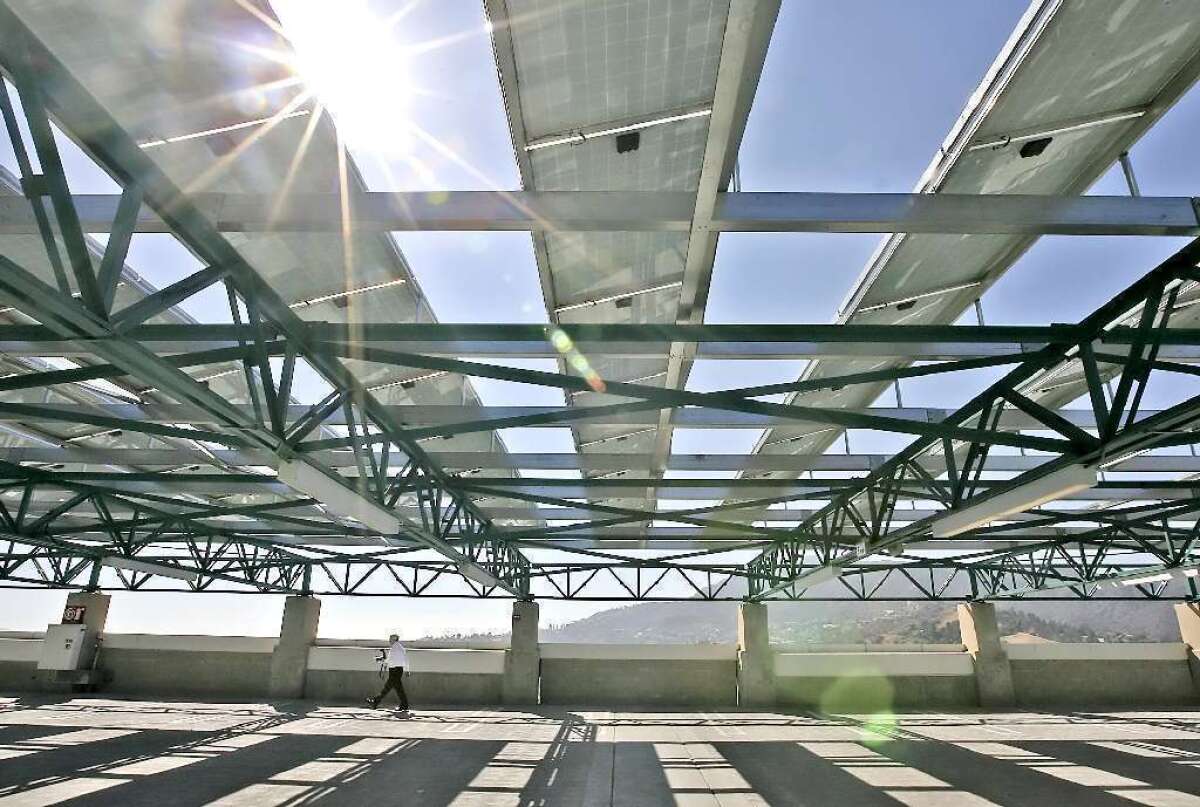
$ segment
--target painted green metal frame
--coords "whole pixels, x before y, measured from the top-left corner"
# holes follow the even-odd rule
[[[1074,344],[1048,346],[1038,356],[1027,359],[946,419],[953,424],[973,423],[981,429],[993,428],[1004,406],[1013,406],[1041,420],[1049,431],[1059,433],[1070,445],[1040,465],[998,486],[979,486],[991,444],[977,440],[958,442],[951,438],[920,438],[838,496],[798,526],[790,537],[765,550],[749,563],[752,598],[760,599],[802,584],[805,574],[821,566],[841,569],[880,552],[917,545],[931,536],[933,526],[943,512],[892,530],[899,490],[915,487],[949,511],[966,508],[1069,466],[1102,467],[1107,461],[1160,447],[1200,443],[1194,430],[1200,423],[1200,395],[1138,420],[1139,407],[1153,371],[1163,372],[1156,359],[1183,283],[1200,281],[1196,267],[1200,254],[1200,241],[1194,241],[1081,322],[1082,338]],[[1080,365],[1098,428],[1094,435],[1070,424],[1024,395],[1020,390],[1043,373],[1068,364]],[[1193,548],[1200,522],[1193,523],[1181,548],[1176,552],[1165,520],[1156,536],[1138,536],[1144,552],[1160,557],[1160,570],[1179,568],[1200,560]],[[1113,323],[1137,314],[1136,339],[1127,355],[1098,357],[1096,343]],[[1102,567],[1089,561],[1085,555],[1075,570],[1080,587],[1108,576]],[[939,450],[948,463],[946,479],[935,478],[916,460]],[[1106,361],[1116,367],[1119,381],[1110,402],[1105,396],[1101,365]],[[1101,529],[1120,532],[1123,523]],[[1092,556],[1104,558],[1104,544]]]
[[[402,521],[401,532],[448,557],[459,568],[473,569],[513,596],[528,596],[529,562],[516,547],[497,538],[487,520],[467,498],[446,485],[447,476],[339,360],[307,349],[302,322],[220,234],[7,7],[0,5],[0,67],[14,79],[37,150],[42,173],[22,177],[26,195],[50,199],[82,301],[49,286],[11,260],[0,255],[0,298],[62,336],[87,341],[97,357],[182,402],[195,405],[216,416],[226,435],[220,442],[254,446],[272,451],[280,460],[300,459],[338,485],[349,486],[339,474],[294,449],[317,426],[334,405],[379,434],[385,446],[397,445],[408,459],[394,479],[387,472],[388,451],[358,478],[356,493],[386,508],[407,497],[420,504],[421,522]],[[53,116],[134,197],[143,200],[167,221],[178,238],[210,267],[183,290],[193,292],[223,276],[236,322],[242,306],[255,335],[244,342],[243,365],[257,416],[250,420],[221,397],[123,333],[124,328],[170,306],[181,297],[170,288],[121,312],[110,311],[111,294],[101,292],[71,200],[51,129]],[[283,416],[298,354],[334,388],[331,396],[298,421],[288,424]],[[263,344],[263,322],[268,322],[287,338],[282,374],[277,384]],[[124,264],[124,252],[103,263],[101,277],[112,287],[115,265]],[[4,111],[16,149],[20,147],[12,106],[4,92]],[[53,263],[58,250],[55,234],[47,225],[42,238]],[[121,232],[115,248],[129,239]],[[451,536],[459,539],[458,547],[447,542]]]
[[[122,473],[123,491],[115,480],[0,462],[0,492],[16,495],[15,509],[0,499],[0,585],[101,586],[102,559],[113,554],[196,572],[189,589],[374,595],[443,596],[439,582],[468,568],[494,577],[495,586],[466,578],[469,595],[595,599],[749,598],[970,599],[1027,596],[1049,589],[1054,597],[1116,597],[1103,583],[1143,570],[1177,569],[1195,563],[1200,506],[1191,498],[1105,511],[1039,510],[1014,523],[971,530],[966,537],[1020,544],[940,556],[915,554],[937,516],[903,522],[895,509],[901,499],[937,501],[945,511],[963,508],[1070,464],[1096,465],[1132,452],[1195,442],[1200,398],[1139,419],[1137,415],[1151,373],[1200,373],[1162,348],[1200,347],[1200,329],[1166,329],[1181,283],[1196,281],[1200,245],[1189,246],[1078,325],[1037,328],[926,326],[554,326],[578,346],[598,353],[643,355],[676,342],[722,345],[736,358],[740,346],[769,342],[783,352],[836,344],[952,353],[955,358],[931,364],[705,393],[605,379],[603,392],[628,401],[418,429],[405,426],[346,369],[345,360],[533,384],[577,392],[595,391],[594,380],[454,358],[516,345],[543,351],[556,334],[539,325],[342,325],[303,322],[9,9],[0,4],[0,66],[18,88],[40,171],[24,150],[16,110],[0,84],[0,106],[52,272],[54,286],[0,255],[0,298],[41,324],[0,326],[0,347],[87,356],[85,366],[0,378],[0,393],[104,379],[149,387],[205,413],[205,429],[73,411],[67,422],[300,460],[379,506],[407,515],[399,535],[385,536],[331,519],[303,495],[278,491],[240,504],[205,504],[163,494],[164,473]],[[523,490],[518,482],[445,473],[417,441],[517,426],[573,423],[606,414],[696,406],[848,429],[880,430],[915,436],[913,444],[864,477],[821,489],[660,512]],[[862,412],[764,402],[764,396],[1005,366],[1011,371],[943,422],[928,423]],[[121,270],[143,203],[205,264],[197,273],[118,310],[113,303]],[[53,137],[53,119],[124,187],[111,237],[98,263],[89,252]],[[1074,425],[1020,391],[1043,370],[1081,361],[1098,428],[1096,435]],[[695,529],[696,540],[722,535],[709,547],[650,557],[625,557],[604,546],[629,525],[659,520]],[[234,323],[230,325],[153,325],[147,321],[217,283],[224,283]],[[581,523],[498,527],[480,501],[504,501],[584,509],[596,516]],[[721,515],[807,498],[833,499],[796,529],[744,524]],[[1044,465],[1008,480],[981,482],[989,451],[997,445],[1051,453]],[[253,411],[232,405],[183,370],[217,363],[240,368]],[[289,395],[299,361],[311,366],[334,391],[296,417]],[[798,582],[807,571],[831,564],[843,571],[832,592],[811,592]],[[1145,584],[1132,588],[1148,598],[1197,598],[1195,580],[1183,585]],[[1013,406],[1042,424],[1037,434],[998,429],[999,412]],[[648,488],[650,479],[563,481],[564,488]],[[53,407],[5,401],[0,408],[10,418],[54,416]],[[522,549],[561,553],[571,538],[580,562],[531,562]],[[336,449],[351,449],[356,475],[348,478],[325,460]],[[236,492],[273,479],[227,473],[218,478]],[[118,569],[116,586],[146,590],[151,576]],[[1102,366],[1120,371],[1111,403],[1102,395]],[[1134,328],[1112,323],[1137,303],[1146,311]],[[940,450],[947,473],[935,476],[924,461]],[[326,424],[335,412],[345,424],[345,435]],[[729,556],[737,551],[759,553],[749,564]],[[317,544],[322,537],[343,541],[345,548]],[[439,345],[448,355],[404,345]]]

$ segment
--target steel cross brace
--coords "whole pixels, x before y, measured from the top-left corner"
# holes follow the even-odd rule
[[[295,501],[228,507],[212,507],[142,494],[134,497],[115,495],[105,489],[62,481],[57,474],[16,466],[4,466],[0,475],[0,492],[20,492],[18,509],[12,513],[0,498],[0,536],[11,543],[38,546],[56,558],[80,557],[82,563],[61,565],[60,572],[79,573],[87,564],[112,556],[150,562],[197,574],[197,580],[188,585],[193,590],[204,590],[218,581],[252,587],[260,591],[299,591],[311,584],[312,567],[338,567],[346,579],[353,564],[389,562],[414,551],[413,545],[348,554],[318,547],[284,547],[268,538],[258,538],[227,527],[229,521],[217,521],[215,526],[203,520],[255,513],[280,520],[283,535],[296,520],[277,511],[298,506]],[[13,553],[9,563],[0,565],[0,579],[19,579],[20,559],[30,560],[29,554]],[[35,512],[36,504],[63,490],[71,497],[43,512]],[[122,585],[137,589],[145,584],[146,574],[133,573]],[[79,522],[80,509],[92,507],[99,519]],[[133,509],[132,518],[114,518],[116,509]],[[59,586],[70,581],[49,575],[44,579]],[[492,586],[475,586],[479,593],[491,592]]]
[[[901,578],[919,589],[922,596],[929,599],[983,599],[1043,597],[1046,591],[1057,591],[1081,598],[1121,597],[1115,592],[1126,591],[1156,598],[1195,598],[1195,581],[1188,577],[1182,592],[1173,586],[1150,584],[1106,590],[1104,584],[1118,585],[1125,579],[1181,566],[1190,567],[1200,559],[1193,551],[1200,529],[1200,503],[1192,501],[1169,504],[1152,504],[1118,510],[1101,517],[1103,526],[1005,550],[983,550],[951,557],[922,557],[903,549],[887,564],[864,562],[847,565],[837,583],[858,599],[878,599],[897,596],[896,586]],[[792,542],[777,548],[788,553],[788,564],[796,576],[828,565],[830,557],[819,544]],[[763,598],[806,599],[815,595],[801,581],[771,588]],[[746,572],[751,587],[776,581],[759,579],[751,566]],[[1019,537],[1019,525],[1012,525],[1013,537]],[[1182,519],[1187,527],[1172,526],[1172,522]],[[814,596],[820,598],[829,596],[828,589]],[[1048,521],[1069,519],[1052,515]]]
[[[497,597],[498,589],[469,584],[463,591],[433,587],[440,579],[458,578],[454,564],[444,561],[417,561],[378,556],[327,558],[293,558],[249,551],[243,544],[216,545],[201,558],[203,565],[190,566],[187,556],[159,551],[139,555],[144,562],[200,571],[199,583],[182,586],[153,585],[153,579],[141,572],[122,572],[109,581],[100,580],[98,587],[137,590],[248,593],[280,593],[359,596],[458,597]],[[540,599],[595,601],[627,600],[644,601],[744,600],[745,571],[738,566],[672,564],[650,561],[620,564],[601,562],[538,565],[533,575]],[[998,596],[1012,598],[1025,596],[1018,588],[1023,581],[1061,581],[1066,577],[1049,569],[1042,575],[1037,569],[943,564],[881,564],[858,567],[835,590],[776,590],[770,599],[829,601],[865,600],[886,601],[925,600],[959,602],[985,597],[994,585]],[[96,560],[104,554],[77,542],[0,535],[0,587],[81,587],[89,584]],[[1071,585],[1034,593],[1039,600],[1118,599],[1127,601],[1131,595],[1163,600],[1191,599],[1196,595],[1192,586],[1143,585],[1118,588],[1091,583]],[[1107,567],[1128,575],[1154,568],[1132,564]],[[995,583],[1012,579],[1007,591]]]
[[[718,192],[704,228],[709,232],[988,233],[1031,235],[1196,235],[1200,230],[1195,199],[1187,197],[1070,196],[1002,194],[782,192]],[[682,232],[692,229],[696,194],[688,191],[441,191],[433,199],[428,192],[369,192],[359,198],[351,225],[357,232],[464,231]],[[204,193],[195,201],[223,233],[292,232],[338,232],[342,226],[340,199],[336,193],[295,193],[281,206],[270,193]],[[122,198],[88,194],[72,199],[89,231],[102,232],[111,227]],[[36,211],[13,200],[0,200],[0,234],[30,234],[37,229]],[[170,222],[145,210],[134,221],[135,232],[170,232]]]
[[[300,321],[297,325],[309,342],[414,343],[440,344],[447,353],[484,355],[513,346],[522,348],[536,345],[554,352],[554,341],[565,336],[585,354],[659,355],[675,340],[687,340],[702,344],[791,346],[798,352],[811,345],[902,345],[923,348],[929,353],[977,351],[990,356],[997,345],[1030,353],[1050,344],[1073,344],[1089,335],[1078,325],[983,325],[759,324],[663,324],[567,323],[556,325],[497,323],[413,323]],[[139,316],[136,324],[128,324],[123,332],[144,343],[191,344],[231,343],[251,338],[257,326],[246,323],[147,323]],[[39,352],[70,347],[59,333],[35,324],[0,324],[0,344],[33,343]],[[1093,337],[1101,344],[1126,347],[1136,340],[1137,328],[1126,325]],[[1163,344],[1195,346],[1200,340],[1200,328],[1178,329],[1163,338]],[[229,269],[203,270],[179,282],[188,290],[202,282],[213,283],[229,274]],[[269,322],[260,326],[265,337],[276,338],[293,333]]]
[[[837,497],[795,529],[791,537],[767,549],[748,564],[752,598],[762,598],[793,584],[806,570],[798,562],[810,551],[820,564],[844,569],[880,551],[926,540],[939,514],[893,530],[888,492],[897,486],[920,486],[949,512],[979,503],[1073,464],[1091,467],[1156,447],[1200,442],[1191,430],[1200,422],[1200,398],[1193,398],[1140,420],[1135,419],[1157,346],[1162,342],[1181,284],[1198,279],[1195,267],[1200,254],[1200,240],[1181,250],[1080,323],[1084,336],[1077,344],[1048,346],[1038,356],[1027,359],[948,418],[950,423],[970,423],[982,430],[993,429],[1003,407],[1011,404],[1042,420],[1047,430],[1061,434],[1069,446],[1040,466],[981,493],[978,483],[985,468],[990,444],[979,440],[966,441],[964,459],[958,464],[959,448],[953,438],[920,438]],[[1073,361],[1083,364],[1098,424],[1103,424],[1097,436],[1066,423],[1019,391],[1044,374]],[[1134,348],[1121,365],[1121,380],[1111,405],[1105,402],[1093,356],[1093,343],[1116,324],[1134,315],[1138,318]],[[946,480],[934,478],[916,459],[939,449],[947,462]],[[858,542],[847,545],[842,528],[849,526]]]
[[[296,504],[291,502],[227,507],[184,506],[164,497],[115,495],[98,487],[63,482],[57,474],[9,465],[2,475],[12,482],[0,492],[21,491],[16,512],[0,502],[0,530],[11,544],[0,556],[0,583],[31,583],[30,570],[40,565],[44,585],[67,585],[83,575],[97,558],[116,554],[198,573],[191,590],[315,591],[377,596],[384,582],[406,596],[436,596],[428,587],[437,578],[454,570],[450,565],[403,559],[412,551],[397,547],[350,554],[320,548],[297,547],[285,552],[273,543],[205,523],[206,519],[235,514],[256,513],[281,520],[285,532],[293,519],[280,513]],[[1107,516],[1111,526],[1065,541],[1047,541],[1035,546],[950,559],[901,556],[889,564],[866,564],[849,568],[836,598],[961,600],[973,596],[1022,596],[1030,585],[1056,585],[1071,597],[1105,596],[1097,584],[1146,567],[1137,558],[1147,554],[1174,565],[1188,558],[1198,532],[1195,524],[1183,529],[1172,525],[1200,511],[1200,503],[1190,501],[1130,508]],[[680,599],[679,586],[704,599],[737,598],[745,589],[730,582],[748,576],[742,566],[688,563],[696,552],[646,561],[593,553],[602,563],[552,564],[535,568],[532,578],[548,596],[589,599]],[[86,507],[95,509],[98,519],[69,525],[67,519]],[[146,588],[148,579],[135,573],[118,579],[119,586]],[[786,598],[811,598],[811,593],[788,589],[771,595]],[[49,512],[37,509],[40,491],[56,502]],[[1146,596],[1175,597],[1159,587],[1137,591]],[[492,593],[482,587],[471,587],[470,597]],[[135,509],[131,518],[116,516],[118,508]],[[65,504],[56,503],[59,490],[71,494]],[[594,591],[602,583],[610,588],[605,594]]]
[[[1061,450],[1066,444],[1065,440],[979,429],[954,423],[931,423],[836,409],[798,406],[757,401],[750,397],[771,394],[759,388],[745,388],[722,393],[703,393],[622,382],[605,382],[605,391],[609,394],[641,399],[658,407],[694,406],[852,428],[858,428],[959,439],[985,439],[992,443],[1039,450]],[[339,354],[379,363],[399,365],[583,391],[591,390],[587,381],[577,376],[507,367],[457,359],[444,358],[349,344],[329,345]],[[344,445],[343,437],[301,444],[300,450],[315,451]],[[486,428],[530,424],[532,418],[545,417],[534,415],[518,419],[490,420]],[[625,403],[594,407],[606,411],[625,411]],[[459,427],[465,432],[484,428],[482,424],[465,422]],[[555,414],[556,418],[580,418],[577,410]],[[454,426],[447,426],[441,431],[454,433]]]
[[[25,102],[31,126],[49,131],[51,115],[115,178],[158,212],[174,234],[211,268],[202,271],[205,283],[194,281],[189,291],[225,276],[232,298],[239,296],[256,331],[252,354],[246,361],[248,389],[261,388],[266,416],[250,420],[224,400],[122,333],[122,325],[143,320],[151,308],[121,312],[114,317],[107,310],[90,266],[73,251],[72,267],[85,294],[83,304],[62,296],[10,260],[1,258],[0,296],[65,338],[89,340],[95,355],[182,401],[214,413],[223,427],[256,446],[266,448],[284,459],[293,455],[288,434],[278,416],[279,394],[289,382],[275,388],[262,346],[262,323],[269,321],[339,394],[339,404],[350,400],[364,419],[406,452],[411,468],[408,485],[437,491],[435,502],[452,501],[454,516],[444,520],[443,534],[457,528],[466,540],[466,552],[459,552],[427,525],[405,524],[403,531],[460,564],[482,570],[513,596],[528,596],[528,562],[518,550],[500,541],[474,505],[452,488],[451,481],[340,362],[307,348],[303,324],[235,249],[9,9],[0,4],[0,66],[24,88],[33,88]],[[69,196],[61,192],[66,186],[52,137],[36,139],[48,181],[35,183],[52,198],[60,231],[69,248],[83,240],[83,234]],[[370,493],[379,503],[396,502],[381,477]],[[301,458],[338,484],[345,484],[340,475],[310,458]],[[166,305],[175,297],[168,293],[160,303]]]

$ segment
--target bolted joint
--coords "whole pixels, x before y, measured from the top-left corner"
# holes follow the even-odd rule
[[[24,197],[32,201],[39,198],[49,196],[49,191],[45,176],[41,174],[35,174],[30,176],[21,178],[20,185]]]

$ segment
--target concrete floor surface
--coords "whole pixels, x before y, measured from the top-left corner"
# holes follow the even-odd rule
[[[524,807],[566,805],[650,807],[654,805],[911,805],[915,807],[975,807],[979,805],[1150,805],[1154,807],[1200,807],[1200,711],[1124,711],[917,713],[869,716],[768,712],[654,712],[570,710],[419,709],[409,720],[383,710],[298,703],[225,704],[120,700],[0,698],[0,805],[272,805],[341,804]]]

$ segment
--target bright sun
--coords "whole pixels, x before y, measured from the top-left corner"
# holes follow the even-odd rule
[[[403,48],[393,39],[393,25],[373,14],[366,0],[274,0],[272,4],[295,51],[295,68],[317,99],[331,114],[341,137],[348,147],[392,155],[405,153],[409,150],[410,130],[408,118],[411,93]]]

